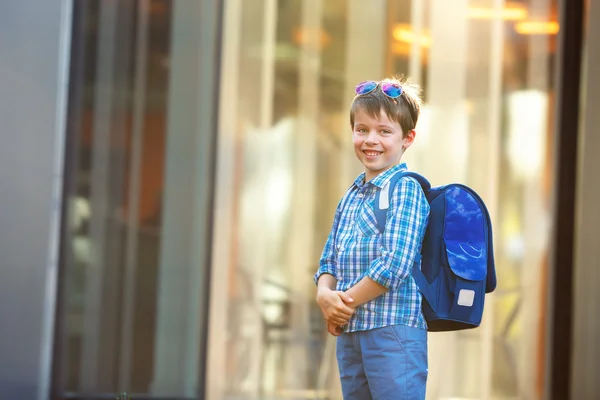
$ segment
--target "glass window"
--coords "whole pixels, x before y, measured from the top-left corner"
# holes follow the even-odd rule
[[[75,3],[66,185],[68,208],[62,236],[61,296],[57,334],[55,382],[57,397],[97,396],[123,392],[147,397],[229,399],[341,399],[333,338],[327,335],[315,297],[313,277],[339,199],[361,170],[352,148],[348,111],[357,82],[404,73],[423,86],[425,103],[417,128],[417,140],[405,156],[410,168],[424,174],[434,184],[465,182],[482,195],[493,217],[498,290],[487,298],[484,322],[478,330],[430,335],[428,398],[487,399],[540,398],[544,373],[546,278],[552,169],[553,75],[558,17],[555,0],[500,1],[496,0],[240,0],[191,2],[162,0],[106,2],[82,0]]]
[[[98,397],[114,398],[115,393],[125,392],[134,396],[169,398],[200,398],[203,390],[210,255],[210,240],[215,157],[217,61],[215,57],[220,19],[216,2],[173,2],[165,0],[105,1],[75,1],[68,145],[69,158],[66,173],[66,199],[69,211],[65,217],[62,241],[61,288],[55,369],[55,393],[57,398]]]
[[[547,258],[553,155],[551,150],[553,74],[558,22],[555,0],[494,1],[490,0],[433,1],[417,0],[370,1],[340,0],[323,2],[315,0],[226,1],[225,5],[217,192],[215,247],[210,327],[208,385],[211,398],[340,398],[334,340],[326,334],[315,298],[312,278],[339,199],[361,169],[352,152],[348,113],[355,83],[404,73],[423,86],[425,103],[417,130],[417,142],[405,156],[410,168],[425,174],[434,185],[457,181],[467,183],[481,194],[493,216],[498,289],[487,297],[484,325],[473,331],[430,335],[430,374],[427,398],[539,398],[542,391]]]

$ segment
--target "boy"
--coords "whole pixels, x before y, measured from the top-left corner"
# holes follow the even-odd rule
[[[406,164],[400,162],[405,151],[414,142],[421,101],[418,95],[418,87],[397,79],[387,79],[380,82],[369,81],[358,84],[350,112],[350,119],[356,156],[364,166],[364,171],[354,182],[338,206],[331,231],[323,251],[315,278],[318,287],[317,301],[325,317],[328,332],[337,337],[337,356],[344,400],[384,399],[424,399],[427,376],[427,326],[421,310],[421,295],[411,275],[413,264],[420,250],[429,214],[429,205],[418,182],[408,177],[400,179],[391,196],[385,230],[382,235],[377,227],[374,211],[374,195],[397,173],[407,169]]]

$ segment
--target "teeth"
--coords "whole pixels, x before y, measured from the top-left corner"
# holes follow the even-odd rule
[[[375,152],[365,152],[366,155],[371,156],[376,156],[380,154],[381,153]]]

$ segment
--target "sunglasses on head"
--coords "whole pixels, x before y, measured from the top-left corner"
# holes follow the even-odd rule
[[[364,81],[355,86],[355,91],[357,95],[365,95],[372,92],[379,86],[380,86],[383,93],[390,98],[395,99],[402,95],[403,91],[399,84],[389,82]]]

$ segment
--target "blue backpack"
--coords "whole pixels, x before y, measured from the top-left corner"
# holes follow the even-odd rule
[[[422,187],[430,207],[429,220],[423,242],[420,256],[414,263],[412,275],[423,297],[422,309],[430,331],[451,331],[474,328],[480,325],[484,307],[485,294],[493,291],[496,286],[496,281],[491,222],[486,206],[477,193],[468,187],[460,184],[452,184],[432,188],[429,182],[422,176],[413,172],[402,172],[394,175],[386,186],[377,192],[374,207],[379,231],[384,232],[387,216],[387,212],[395,186],[402,177],[410,177],[416,179]]]

